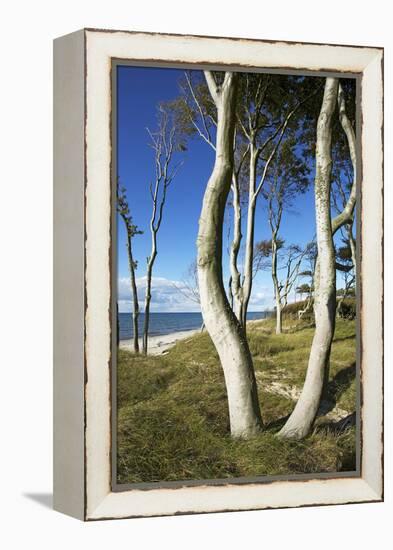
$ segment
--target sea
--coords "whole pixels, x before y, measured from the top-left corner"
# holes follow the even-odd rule
[[[164,313],[150,312],[149,333],[150,336],[171,334],[177,332],[199,329],[202,325],[202,317],[201,313]],[[133,337],[132,315],[129,313],[118,313],[119,323],[119,340],[127,340]],[[269,312],[250,312],[246,315],[248,320],[254,320],[263,319],[272,314]],[[140,336],[142,335],[144,320],[144,314],[141,312],[138,320],[139,332]]]

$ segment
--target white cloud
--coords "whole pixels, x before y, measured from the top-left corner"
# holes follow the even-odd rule
[[[252,292],[249,303],[249,311],[262,311],[267,309],[271,309],[273,301],[272,293],[270,288],[254,283],[253,285]]]
[[[184,283],[180,281],[171,280],[161,277],[153,277],[152,281],[151,300],[151,311],[166,312],[196,312],[200,311],[199,305],[188,296],[189,294]],[[129,278],[119,278],[118,283],[118,296],[119,312],[127,312],[131,311],[132,303]],[[146,276],[136,279],[140,309],[143,310],[146,285]]]
[[[151,311],[156,312],[196,312],[200,311],[199,304],[192,300],[185,284],[181,281],[171,280],[161,277],[153,277],[152,282],[152,290]],[[249,311],[263,311],[272,307],[272,300],[271,289],[254,282],[253,290],[249,306]],[[131,311],[132,303],[129,279],[124,277],[118,279],[118,296],[119,312],[127,312]],[[146,276],[137,278],[138,297],[140,308],[143,311],[146,283]]]

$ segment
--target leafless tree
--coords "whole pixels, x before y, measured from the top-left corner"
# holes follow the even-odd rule
[[[297,142],[295,134],[284,141],[274,161],[273,169],[265,184],[264,195],[267,202],[268,219],[271,232],[271,272],[274,290],[276,310],[276,334],[282,334],[282,310],[287,303],[288,296],[298,275],[303,258],[307,251],[301,249],[297,246],[283,247],[283,242],[279,238],[279,234],[285,209],[292,207],[292,202],[297,195],[305,192],[308,186],[308,170],[304,163],[295,153]],[[279,250],[285,251],[285,264],[284,268],[285,274],[284,281],[280,281],[279,273],[280,265]]]
[[[307,248],[303,249],[299,246],[293,244],[286,247],[283,240],[274,234],[272,239],[261,241],[256,244],[254,258],[258,261],[257,269],[270,269],[273,282],[276,313],[276,334],[281,334],[282,330],[282,312],[288,303],[288,299],[296,282],[303,259],[307,251]],[[265,260],[268,259],[268,264]]]
[[[154,183],[150,183],[150,194],[152,202],[152,213],[150,221],[151,243],[151,251],[147,261],[144,319],[143,342],[143,353],[146,354],[148,349],[148,341],[150,314],[151,291],[153,267],[158,253],[157,242],[157,235],[161,226],[166,202],[168,189],[173,181],[183,161],[174,163],[174,156],[177,150],[182,150],[182,144],[177,142],[176,135],[176,127],[167,111],[161,105],[158,110],[158,128],[156,132],[151,132],[148,128],[147,130],[150,137],[150,144],[154,152],[155,168],[155,176]]]
[[[312,311],[313,299],[314,283],[316,262],[317,256],[317,248],[314,240],[307,244],[307,248],[305,256],[306,269],[298,274],[300,279],[306,277],[309,279],[309,283],[304,283],[296,290],[301,293],[305,291],[307,295],[305,304],[304,308],[298,311],[298,317],[300,321],[308,312]]]
[[[297,280],[299,274],[299,270],[307,250],[303,249],[297,245],[291,245],[285,249],[285,255],[282,261],[282,269],[284,272],[284,279],[280,281],[277,277],[277,287],[275,284],[276,306],[276,334],[280,334],[282,331],[282,311],[287,305],[289,296],[293,289]]]
[[[186,273],[183,277],[180,283],[173,283],[174,288],[188,300],[191,301],[200,306],[200,296],[198,282],[197,263],[195,259],[190,265]],[[201,333],[204,329],[204,323],[202,323],[201,328]]]
[[[198,284],[197,267],[197,263],[195,259],[188,268],[186,273],[183,277],[180,283],[173,283],[174,288],[186,298],[191,301],[197,304],[200,304],[200,297]]]

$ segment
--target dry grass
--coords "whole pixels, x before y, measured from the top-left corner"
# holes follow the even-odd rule
[[[233,440],[229,435],[229,422],[224,381],[217,354],[207,334],[202,334],[180,342],[165,356],[136,357],[130,352],[120,351],[118,366],[118,483],[125,483],[168,480],[211,479],[247,476],[346,471],[355,470],[355,426],[341,430],[334,415],[336,410],[352,413],[355,409],[355,322],[340,320],[337,324],[336,335],[332,350],[329,396],[313,433],[301,442],[280,440],[274,436],[292,410],[304,379],[313,328],[298,323],[284,326],[287,333],[277,336],[273,333],[273,321],[254,322],[247,331],[256,371],[262,413],[265,429],[259,436],[246,441]]]

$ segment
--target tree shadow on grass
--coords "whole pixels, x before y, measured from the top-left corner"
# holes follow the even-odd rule
[[[264,424],[264,430],[268,431],[277,432],[282,428],[290,416],[290,414],[287,415],[282,417],[276,420],[270,422],[266,424]]]
[[[347,335],[349,336],[345,336],[336,338],[335,337],[333,341],[334,343],[341,342],[349,340],[353,340],[355,339],[355,335]]]
[[[333,409],[336,405],[339,398],[345,391],[350,385],[356,376],[356,362],[354,362],[350,365],[342,369],[338,372],[336,374],[330,382],[329,382],[327,390],[327,400],[333,404]]]
[[[325,431],[336,434],[336,435],[340,434],[344,432],[348,429],[352,427],[356,426],[356,412],[352,412],[345,417],[336,421],[328,422],[321,424],[317,427],[317,431]]]
[[[318,413],[319,417],[324,416],[330,412],[335,408],[340,397],[350,385],[356,376],[356,363],[354,362],[349,366],[340,370],[328,384],[327,394],[326,398],[322,401]],[[356,412],[350,412],[346,417],[320,423],[317,429],[326,430],[338,434],[342,433],[349,428],[356,425]]]
[[[349,366],[342,369],[337,373],[329,383],[327,393],[327,397],[321,401],[320,407],[318,411],[317,417],[325,416],[335,408],[340,397],[350,385],[356,376],[356,363],[354,362]],[[319,425],[318,428],[323,428],[336,433],[340,433],[349,427],[356,425],[356,413],[352,412],[346,417],[338,420],[324,423]],[[288,419],[290,415],[287,415],[278,419],[265,424],[265,429],[271,431],[279,431]]]
[[[311,329],[315,329],[315,322],[310,322],[312,323],[303,324],[300,326],[299,326],[292,328],[287,328],[282,331],[289,334],[294,334]]]
[[[344,418],[334,421],[322,423],[314,427],[316,432],[329,432],[337,435],[341,434],[350,428],[356,426],[356,412],[354,412],[349,414]],[[274,432],[279,432],[283,426],[284,426],[290,415],[288,415],[264,425],[264,430]]]

